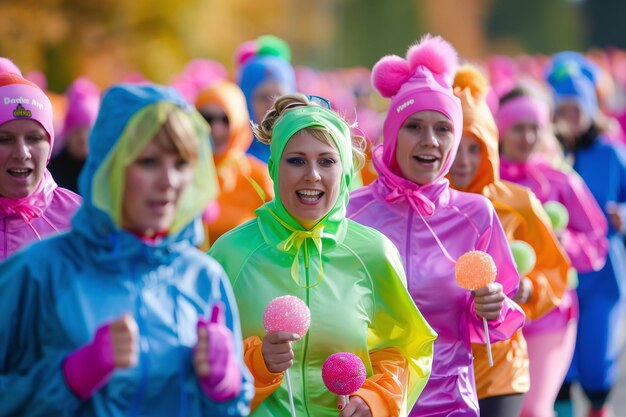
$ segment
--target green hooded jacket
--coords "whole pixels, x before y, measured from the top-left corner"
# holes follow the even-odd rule
[[[365,396],[375,395],[387,402],[390,415],[407,415],[430,376],[435,333],[426,322],[406,290],[406,281],[400,256],[395,246],[378,231],[345,218],[349,187],[354,173],[349,126],[331,111],[317,106],[306,106],[287,111],[275,125],[270,146],[271,156],[268,165],[274,184],[276,198],[257,209],[258,217],[232,230],[218,239],[209,252],[224,268],[231,281],[239,309],[244,339],[256,336],[262,340],[266,333],[262,320],[265,307],[274,298],[285,295],[300,297],[308,306],[311,313],[311,322],[308,333],[299,341],[293,343],[294,362],[289,371],[297,414],[301,416],[334,417],[338,416],[337,397],[325,388],[321,375],[322,365],[328,356],[337,352],[351,352],[360,357],[365,365],[368,379],[361,390],[368,390]],[[329,131],[339,152],[342,165],[342,177],[338,199],[331,211],[311,230],[305,231],[286,210],[279,199],[278,163],[287,142],[295,133],[307,127],[320,127]],[[394,398],[392,402],[384,392],[385,377],[376,362],[385,355],[374,354],[386,349],[393,349],[407,359],[408,379],[402,399]],[[280,386],[255,409],[253,416],[291,416],[287,386],[284,379]]]

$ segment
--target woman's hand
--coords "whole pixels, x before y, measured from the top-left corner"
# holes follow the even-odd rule
[[[291,345],[292,342],[300,340],[300,336],[298,334],[287,332],[277,332],[275,333],[269,333],[263,338],[262,349],[262,354],[267,368],[270,372],[275,373],[283,372],[293,365],[294,354]]]
[[[499,317],[506,297],[503,292],[502,285],[496,282],[492,282],[483,287],[473,291],[475,311],[478,316],[490,320],[494,320]]]
[[[524,304],[528,302],[532,295],[534,287],[532,281],[527,277],[521,277],[520,284],[518,290],[512,300],[519,304]]]
[[[193,364],[201,386],[204,393],[215,401],[223,402],[235,398],[241,389],[242,380],[241,373],[233,342],[234,338],[232,331],[225,325],[224,303],[218,302],[213,307],[210,321],[206,322],[203,318],[198,319],[197,332],[198,339],[193,352]]]
[[[233,337],[232,333],[225,323],[224,305],[220,302],[213,307],[210,320],[207,322],[202,318],[199,319],[197,325],[197,342],[193,352],[193,365],[199,378],[208,377],[213,373],[217,373],[213,377],[219,380],[223,379],[234,353]]]
[[[110,334],[115,366],[118,368],[127,368],[135,366],[138,361],[138,343],[139,337],[137,324],[133,317],[129,314],[125,314],[110,324],[109,329]]]
[[[339,417],[372,417],[372,413],[367,404],[364,400],[357,396],[352,396],[349,400],[348,405],[343,409],[339,415]],[[339,398],[339,404],[341,400]]]

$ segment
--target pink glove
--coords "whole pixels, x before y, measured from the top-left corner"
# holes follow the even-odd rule
[[[115,360],[113,350],[113,345],[110,330],[110,323],[102,326],[97,330],[93,341],[70,354],[64,363],[63,370],[66,381],[70,389],[83,401],[89,399],[93,393],[105,385],[115,369]]]
[[[85,400],[89,398],[108,381],[115,368],[126,368],[135,366],[138,361],[138,351],[137,342],[139,337],[137,324],[132,316],[128,314],[124,314],[119,318],[98,328],[93,341],[69,355],[63,366],[64,376],[69,387],[80,399]]]
[[[233,335],[231,331],[224,323],[224,307],[222,303],[217,303],[212,310],[211,318],[209,323],[200,318],[197,325],[198,341],[194,351],[194,363],[200,384],[205,394],[215,401],[226,401],[235,398],[241,389],[242,379],[241,372],[233,344]]]

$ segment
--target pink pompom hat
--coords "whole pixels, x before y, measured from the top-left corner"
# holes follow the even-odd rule
[[[406,119],[416,112],[427,110],[437,111],[448,117],[452,122],[454,132],[455,142],[439,174],[439,178],[446,174],[454,160],[463,129],[462,110],[460,100],[454,95],[452,85],[458,64],[457,52],[449,43],[440,37],[427,34],[416,44],[410,47],[405,58],[394,55],[385,56],[376,63],[372,71],[372,83],[382,96],[391,99],[383,128],[384,139],[382,161],[396,174],[400,173],[395,154],[398,132]]]

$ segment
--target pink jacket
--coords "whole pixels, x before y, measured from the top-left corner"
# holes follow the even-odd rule
[[[560,237],[560,241],[570,258],[573,267],[579,272],[583,273],[601,270],[605,263],[608,249],[607,231],[608,227],[606,218],[591,192],[579,175],[574,172],[566,173],[554,168],[539,157],[534,157],[525,163],[514,163],[501,157],[501,178],[530,188],[542,203],[549,201],[558,201],[565,206],[569,214],[569,223]]]
[[[500,162],[501,178],[530,188],[542,203],[549,201],[558,201],[566,207],[569,215],[569,223],[558,238],[576,270],[583,273],[600,270],[605,265],[608,248],[608,241],[606,237],[608,225],[605,217],[591,192],[578,174],[573,171],[568,173],[556,169],[543,160],[540,156],[535,156],[524,163],[511,162],[502,157]],[[571,289],[564,294],[558,307],[546,315],[528,324],[524,329],[524,335],[549,332],[564,328],[571,319],[578,317],[578,303],[575,290]]]
[[[81,203],[81,197],[67,189],[59,188],[48,171],[46,170],[40,184],[30,196],[19,199],[0,197],[0,262],[31,241],[40,240],[46,235],[69,229],[71,224],[71,218]]]
[[[371,184],[352,193],[348,209],[349,218],[381,231],[395,243],[403,258],[410,293],[425,318],[439,335],[435,343],[432,375],[410,415],[446,415],[460,409],[472,416],[478,416],[478,407],[473,376],[471,343],[485,343],[483,320],[476,315],[471,294],[456,283],[453,262],[466,252],[477,249],[487,252],[493,257],[498,269],[496,281],[502,283],[505,295],[513,296],[518,289],[519,277],[507,240],[491,203],[483,196],[450,189],[444,171],[434,183],[415,188],[392,179],[394,174],[381,162],[382,148],[374,149],[373,158],[380,177]],[[508,298],[498,319],[489,322],[491,343],[507,339],[523,325],[525,317],[520,307]]]

